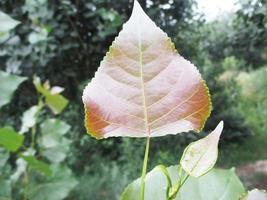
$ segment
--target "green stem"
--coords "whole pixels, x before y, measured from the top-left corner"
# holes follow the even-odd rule
[[[148,157],[149,153],[150,137],[147,137],[146,147],[145,152],[143,164],[142,174],[141,181],[141,193],[140,200],[144,200],[145,192],[145,179],[147,167]]]
[[[181,185],[182,179],[182,170],[183,172],[181,165],[179,167],[179,180],[178,184]]]
[[[31,137],[31,148],[34,148],[35,146],[35,139],[36,129],[36,125],[34,125],[31,129],[31,134],[32,132]]]
[[[179,180],[173,188],[170,195],[170,199],[175,199],[180,190],[189,177],[189,174],[186,174],[186,176],[183,180],[182,171],[183,171],[181,166],[180,165],[179,172]]]
[[[166,195],[166,200],[170,200],[170,191],[172,188],[172,182],[168,171],[164,165],[158,165],[157,167],[165,176],[167,180],[167,184]]]
[[[35,142],[36,130],[37,128],[36,123],[31,129],[31,148],[34,148],[35,146]],[[35,116],[36,120],[37,120],[41,110],[42,110],[43,104],[42,100],[43,96],[40,96],[38,99],[38,103],[37,108],[38,108]]]
[[[183,181],[181,183],[178,188],[177,193],[178,193],[181,188],[189,177],[188,173],[187,175]]]

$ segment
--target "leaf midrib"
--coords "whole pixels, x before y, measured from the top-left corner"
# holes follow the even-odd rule
[[[148,121],[148,117],[147,104],[146,99],[145,86],[144,77],[143,60],[142,44],[141,39],[141,33],[140,26],[137,26],[138,38],[138,44],[139,56],[140,74],[140,81],[142,93],[142,98],[144,114],[145,128],[146,129],[145,131],[148,137],[150,136],[150,127]],[[138,24],[142,23],[141,22],[140,15],[138,15]]]

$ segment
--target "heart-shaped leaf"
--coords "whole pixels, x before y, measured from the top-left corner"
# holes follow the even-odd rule
[[[214,131],[212,131],[209,135],[204,138],[192,143],[185,149],[182,157],[180,163],[183,169],[190,175],[194,177],[199,177],[203,175],[213,168],[217,160],[218,154],[218,144],[221,133],[223,129],[223,122],[221,121],[218,125]]]
[[[236,175],[233,169],[227,170],[218,169],[214,169],[209,172],[203,176],[199,178],[189,177],[176,196],[173,200],[237,200],[241,197],[245,190],[242,184],[239,179]],[[146,181],[145,200],[165,200],[166,193],[168,182],[164,174],[156,168],[149,172],[146,177]],[[130,184],[124,191],[121,197],[121,200],[139,200],[140,196],[140,187],[141,179],[139,178]],[[179,174],[178,176],[179,166],[172,166],[167,168],[170,177],[173,184],[179,180]]]
[[[137,1],[135,1],[133,11],[129,21],[124,24],[123,29],[112,44],[107,54],[101,63],[94,77],[84,90],[83,97],[86,115],[85,123],[88,132],[97,138],[105,138],[113,136],[148,137],[163,136],[169,134],[175,134],[192,130],[199,131],[203,126],[210,113],[210,109],[211,105],[208,90],[198,71],[194,65],[179,55],[175,49],[174,45],[165,33],[146,15]]]

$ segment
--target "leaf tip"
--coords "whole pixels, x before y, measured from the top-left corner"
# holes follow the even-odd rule
[[[221,121],[220,122],[217,126],[214,131],[215,132],[219,135],[221,135],[224,125],[224,123],[225,122]]]
[[[220,138],[220,137],[222,133],[224,125],[224,122],[222,121],[220,121],[218,125],[216,127],[210,134],[208,137],[208,138],[212,139],[212,138],[216,140],[218,143]]]
[[[224,122],[222,121],[220,121],[217,127],[222,130],[224,126]]]
[[[138,1],[139,0],[134,0],[134,3],[133,10],[139,8],[140,10],[141,6]]]
[[[135,18],[132,16],[137,16],[137,17],[141,15],[142,14],[146,16],[146,15],[143,9],[138,1],[139,0],[134,0],[134,3],[131,16],[131,17]]]

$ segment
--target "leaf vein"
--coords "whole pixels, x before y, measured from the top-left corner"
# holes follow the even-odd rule
[[[187,98],[173,108],[169,111],[155,120],[150,123],[150,125],[154,124],[156,122],[166,116],[173,112],[174,110],[178,108],[182,105],[188,101],[194,96],[195,96],[198,91],[199,91],[200,87],[199,85],[198,88]]]
[[[111,125],[114,125],[119,127],[123,127],[128,129],[132,129],[132,130],[144,132],[144,130],[138,129],[132,127],[126,126],[122,124],[114,122],[107,120],[96,114],[92,112],[89,113],[93,115],[94,115],[94,116],[103,121]],[[95,131],[103,129],[104,128],[100,128],[95,130],[93,131]]]

